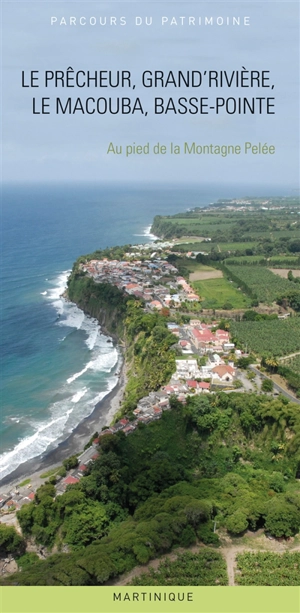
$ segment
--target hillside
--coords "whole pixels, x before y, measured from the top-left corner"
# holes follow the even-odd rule
[[[6,579],[5,584],[18,583],[24,585],[95,585],[102,584],[139,564],[143,564],[179,545],[187,548],[198,540],[208,545],[218,545],[218,536],[213,531],[214,520],[234,535],[242,535],[246,529],[255,530],[262,527],[274,537],[291,536],[299,531],[300,492],[299,483],[296,479],[300,473],[299,441],[300,437],[300,422],[298,406],[283,399],[274,400],[265,396],[222,393],[190,398],[185,407],[174,399],[171,410],[164,412],[161,419],[147,426],[142,425],[128,437],[121,433],[102,437],[99,458],[92,463],[80,483],[68,487],[65,493],[53,500],[54,486],[45,484],[37,492],[34,502],[22,508],[18,516],[24,535],[31,536],[50,549],[55,545],[59,550],[65,542],[70,553],[55,553],[43,561],[34,560],[21,572]]]
[[[233,567],[227,575],[224,560],[216,548],[233,539],[238,552],[245,534],[261,532],[274,539],[298,539],[300,524],[300,422],[299,405],[272,391],[272,380],[265,389],[259,371],[255,374],[247,369],[254,360],[261,360],[261,372],[285,377],[290,389],[299,395],[299,315],[299,277],[295,270],[299,266],[298,245],[295,235],[299,222],[291,221],[296,203],[279,201],[277,210],[264,213],[261,202],[253,202],[248,211],[226,203],[204,212],[197,210],[168,218],[155,218],[152,231],[178,236],[178,224],[182,223],[181,235],[190,231],[194,250],[187,251],[189,242],[170,245],[156,244],[155,252],[129,245],[96,252],[76,260],[68,284],[67,297],[92,316],[121,344],[127,368],[127,382],[123,399],[115,419],[127,418],[101,433],[93,444],[97,446],[82,475],[58,495],[56,487],[60,472],[54,474],[32,495],[34,499],[16,512],[23,537],[2,526],[0,545],[1,555],[14,555],[20,571],[1,580],[4,585],[98,585],[118,582],[125,572],[135,578],[134,569],[170,554],[175,557],[136,579],[138,584],[224,585],[233,583]],[[289,574],[289,568],[299,563],[298,557],[284,557],[285,570],[280,576],[278,560],[271,557],[252,559],[243,547],[244,557],[238,558],[236,583],[250,584],[252,566],[258,563],[267,577],[272,566],[271,584],[295,584],[295,573]],[[294,271],[284,277],[269,270],[270,258],[276,258],[276,267],[292,262]],[[233,376],[217,382],[215,359]],[[210,236],[205,254],[194,237]],[[223,309],[223,319],[216,321],[216,308]],[[41,559],[32,549],[38,552],[42,549],[46,559]],[[261,584],[270,585],[265,577]]]

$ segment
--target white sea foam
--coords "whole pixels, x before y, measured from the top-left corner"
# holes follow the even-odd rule
[[[5,453],[0,456],[0,478],[2,478],[16,468],[23,462],[41,454],[46,450],[50,443],[54,440],[54,436],[60,437],[62,425],[70,413],[68,410],[67,413],[45,424],[36,427],[36,430],[33,435],[25,437],[14,448],[14,449]]]
[[[56,325],[69,327],[77,329],[77,330],[81,328],[85,318],[85,314],[75,305],[68,303],[64,304],[62,299],[63,306],[62,304],[62,309],[60,312],[61,318]],[[57,309],[57,303],[55,302],[53,304]]]
[[[42,423],[32,422],[27,422],[33,433],[26,436],[11,450],[4,453],[0,456],[0,479],[8,475],[23,463],[29,460],[41,455],[55,447],[69,435],[83,419],[91,414],[96,404],[106,396],[113,388],[117,382],[117,377],[112,376],[109,381],[103,382],[106,388],[97,394],[86,386],[82,388],[72,391],[69,396],[53,403],[49,406],[50,411],[49,420]]]
[[[56,279],[49,283],[54,287],[48,290],[47,295],[47,299],[52,302],[52,304],[57,311],[59,315],[63,315],[64,311],[65,300],[61,297],[66,288],[67,280],[71,271],[67,270],[60,273]]]
[[[97,327],[93,329],[92,329],[86,341],[85,340],[87,347],[91,350],[93,349],[97,341],[99,335],[99,331]]]
[[[74,403],[78,403],[83,396],[87,393],[87,389],[86,387],[76,393],[71,399],[72,402]]]
[[[93,362],[89,362],[80,372],[76,373],[67,379],[67,383],[70,384],[74,382],[74,381],[85,373],[87,372],[87,370],[91,367],[91,363]]]
[[[112,347],[110,351],[106,353],[102,353],[98,355],[96,359],[90,362],[90,368],[94,371],[99,371],[110,372],[116,364],[118,359],[118,352],[116,348]]]
[[[94,371],[109,372],[113,369],[117,362],[118,358],[118,352],[116,348],[112,348],[110,352],[99,354],[94,360],[90,360],[82,370],[74,374],[66,380],[68,384],[70,384],[80,377],[86,373],[89,369]]]
[[[52,449],[65,439],[84,418],[91,414],[95,405],[109,393],[118,382],[115,372],[120,368],[121,357],[117,348],[111,343],[107,343],[107,337],[102,334],[97,320],[87,316],[74,304],[66,301],[61,296],[66,286],[69,271],[64,271],[51,283],[52,287],[45,293],[45,300],[49,301],[57,311],[60,317],[56,324],[62,327],[75,329],[85,333],[86,337],[82,339],[89,351],[89,359],[82,369],[70,375],[60,388],[55,391],[56,400],[45,407],[45,421],[27,420],[27,435],[12,449],[0,455],[0,479],[14,471],[19,465]],[[59,340],[65,340],[67,335]]]
[[[151,225],[149,226],[147,226],[141,234],[134,234],[134,236],[141,237],[146,237],[150,239],[152,241],[157,240],[159,237],[151,233]]]
[[[43,291],[45,292],[41,292],[41,295],[45,296],[46,294],[47,296],[47,291]]]

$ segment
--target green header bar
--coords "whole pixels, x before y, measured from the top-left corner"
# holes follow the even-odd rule
[[[118,612],[127,613],[165,613],[169,611],[175,613],[300,613],[300,587],[209,587],[157,587],[153,588],[145,587],[138,588],[134,587],[103,587],[7,587],[1,588],[0,609],[2,613],[114,613]]]

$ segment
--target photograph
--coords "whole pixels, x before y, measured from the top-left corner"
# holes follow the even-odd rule
[[[299,613],[300,583],[300,304],[299,1],[257,0],[179,1],[1,0],[2,77],[1,200],[0,557],[0,589],[3,613],[189,612],[197,613]]]

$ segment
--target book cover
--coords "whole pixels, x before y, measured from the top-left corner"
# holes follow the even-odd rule
[[[180,2],[2,1],[2,223],[1,312],[2,334],[0,454],[0,565],[3,611],[159,611],[299,611],[300,458],[299,453],[300,341],[299,69],[299,2],[256,1]]]

